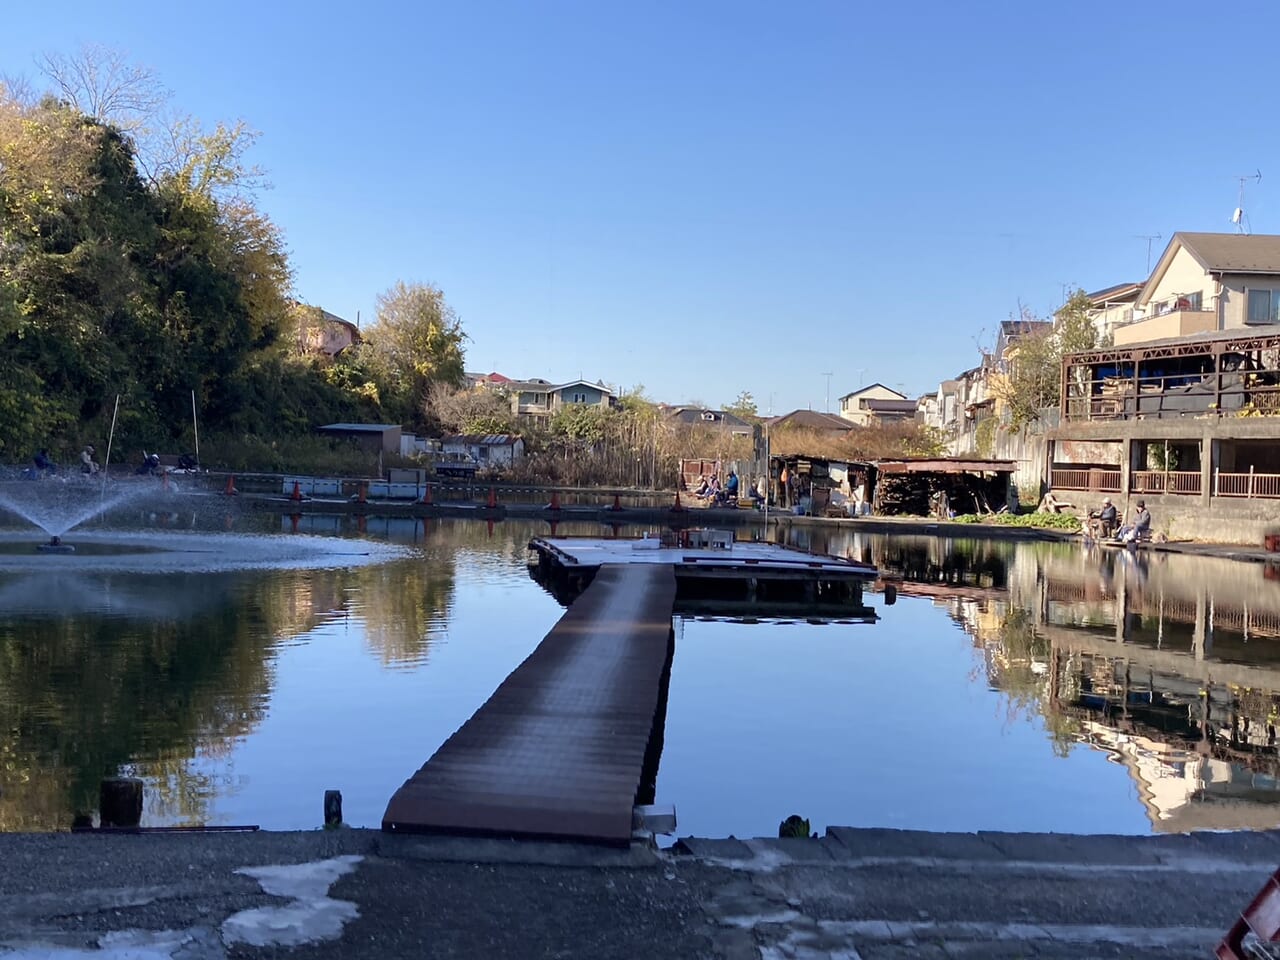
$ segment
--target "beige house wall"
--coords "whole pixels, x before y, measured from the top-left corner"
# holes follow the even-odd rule
[[[1280,276],[1271,275],[1227,274],[1222,277],[1222,306],[1221,311],[1222,329],[1236,329],[1248,326],[1256,329],[1259,325],[1246,325],[1247,313],[1247,290],[1252,289],[1270,289],[1280,294]]]
[[[1218,288],[1216,280],[1210,276],[1201,264],[1184,247],[1180,247],[1147,301],[1139,301],[1138,305],[1144,308],[1148,317],[1163,303],[1174,298],[1198,292],[1202,294],[1202,309],[1214,309]]]
[[[855,394],[840,398],[840,416],[854,423],[865,426],[869,422],[871,414],[861,406],[861,401],[870,399],[901,400],[905,398],[899,393],[889,388],[878,385],[874,385]]]

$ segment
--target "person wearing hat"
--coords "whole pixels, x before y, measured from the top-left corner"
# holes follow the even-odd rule
[[[1118,525],[1117,511],[1109,497],[1104,497],[1101,509],[1090,513],[1090,529],[1095,539],[1107,538],[1113,535]]]
[[[1145,501],[1140,499],[1135,502],[1135,510],[1132,516],[1130,524],[1122,528],[1119,533],[1119,539],[1126,543],[1149,539],[1150,533],[1151,517],[1145,506]]]

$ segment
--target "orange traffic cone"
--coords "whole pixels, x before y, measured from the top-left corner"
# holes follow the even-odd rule
[[[489,492],[487,502],[487,507],[491,509],[495,508],[497,504],[495,489],[491,485]]]
[[[616,493],[615,494],[613,505],[609,509],[616,512],[621,511],[623,508],[620,502],[620,496]]]
[[[361,482],[357,496],[357,503],[363,504],[367,503],[368,486],[367,482]]]
[[[295,481],[292,493],[290,499],[296,502],[300,502],[304,500],[299,481]]]
[[[559,511],[561,507],[557,490],[552,492],[551,501],[547,507],[547,509],[554,511]]]
[[[673,512],[683,512],[685,509],[681,503],[679,491],[676,490],[674,504],[672,508]]]
[[[223,494],[229,496],[233,496],[238,495],[238,491],[235,485],[234,475],[228,475],[227,482]]]
[[[433,497],[431,484],[427,483],[422,497],[420,501],[421,504],[429,506],[433,504]]]

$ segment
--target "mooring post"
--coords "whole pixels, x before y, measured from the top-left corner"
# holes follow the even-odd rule
[[[324,795],[324,823],[326,827],[338,826],[342,824],[342,796],[340,790],[325,790]]]
[[[137,827],[140,823],[143,804],[143,782],[140,778],[122,777],[102,779],[100,787],[99,820],[101,827]]]

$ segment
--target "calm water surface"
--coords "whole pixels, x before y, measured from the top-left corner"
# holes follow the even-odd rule
[[[676,805],[682,835],[772,835],[788,813],[806,815],[816,830],[832,823],[917,828],[1144,832],[1280,825],[1274,725],[1280,706],[1280,585],[1270,568],[1175,556],[1084,550],[1079,544],[1008,544],[869,536],[844,531],[792,531],[797,546],[867,559],[903,581],[896,605],[871,597],[882,618],[874,624],[742,623],[679,619],[657,800]],[[275,517],[205,518],[143,515],[123,519],[142,526],[254,527],[276,543],[321,535],[389,542],[405,548],[389,562],[217,572],[132,573],[111,568],[59,571],[56,556],[17,571],[0,564],[0,830],[65,829],[76,811],[94,809],[99,778],[124,771],[147,779],[146,824],[256,824],[277,830],[318,826],[324,789],[341,789],[348,823],[375,827],[392,792],[477,708],[561,616],[562,608],[527,575],[524,546],[545,522],[434,522],[315,517],[293,524]],[[599,533],[562,524],[560,533]]]

